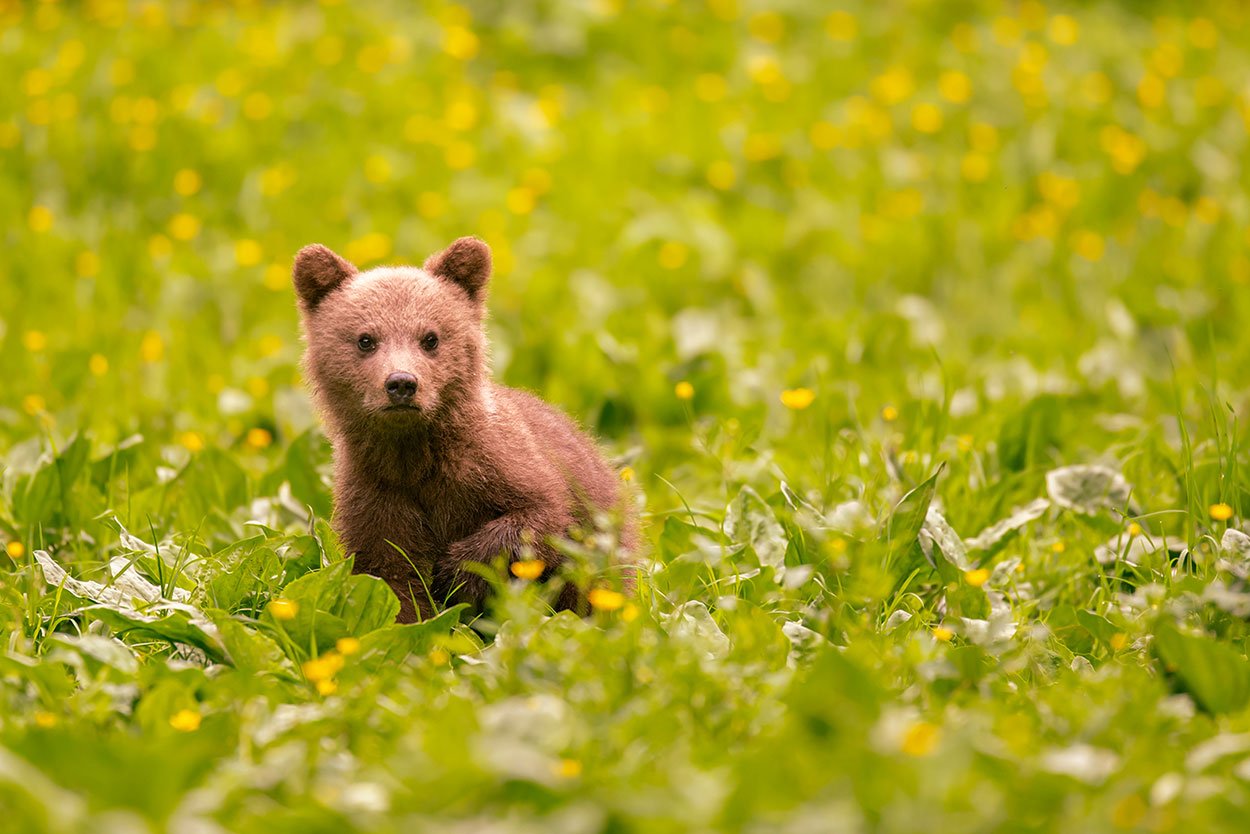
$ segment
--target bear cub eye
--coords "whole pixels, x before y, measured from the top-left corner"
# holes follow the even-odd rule
[[[377,342],[372,336],[365,334],[359,337],[357,341],[357,348],[363,353],[370,353],[377,349]]]
[[[438,347],[439,341],[439,337],[433,332],[429,332],[423,336],[420,342],[422,348],[427,352],[432,352]]]

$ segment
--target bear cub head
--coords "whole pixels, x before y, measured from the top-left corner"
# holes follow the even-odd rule
[[[363,272],[321,244],[306,246],[296,256],[293,275],[307,347],[305,369],[333,430],[361,429],[372,432],[389,428],[408,429],[442,419],[480,390],[486,376],[486,342],[483,329],[485,290],[491,269],[490,250],[482,240],[466,236],[427,259],[422,267],[380,267]]]

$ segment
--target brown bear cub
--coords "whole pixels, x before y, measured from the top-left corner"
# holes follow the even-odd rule
[[[451,600],[480,604],[490,585],[467,565],[493,565],[497,559],[541,559],[548,577],[562,564],[563,554],[552,544],[575,528],[588,529],[599,512],[624,516],[621,548],[626,554],[634,548],[635,524],[621,483],[592,442],[570,419],[533,395],[498,384],[490,378],[484,329],[485,291],[492,267],[489,247],[477,238],[462,238],[418,267],[384,267],[362,272],[323,245],[307,245],[296,256],[293,274],[306,344],[305,367],[334,452],[335,506],[333,525],[347,552],[355,554],[355,570],[387,580],[401,600],[401,623],[431,615],[434,601]],[[582,609],[582,595],[570,583],[559,597],[557,608]]]

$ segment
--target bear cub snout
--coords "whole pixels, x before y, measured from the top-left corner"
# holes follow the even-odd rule
[[[622,571],[628,581],[628,555],[636,545],[636,519],[620,481],[592,441],[566,415],[531,394],[495,383],[490,376],[484,327],[486,286],[491,272],[490,250],[483,241],[467,236],[428,258],[422,267],[381,267],[362,272],[325,246],[309,245],[296,255],[293,276],[305,341],[305,372],[334,450],[334,527],[347,552],[355,554],[355,570],[384,578],[401,599],[401,623],[431,615],[435,600],[482,602],[489,584],[468,565],[493,563],[500,557],[542,559],[546,578],[559,569],[564,557],[553,544],[576,528],[588,528],[598,512],[621,518]],[[562,591],[556,607],[581,609],[585,601],[571,584]]]

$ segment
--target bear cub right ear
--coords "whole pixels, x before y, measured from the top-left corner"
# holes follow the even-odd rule
[[[357,273],[356,267],[328,248],[319,244],[312,244],[301,249],[296,256],[293,269],[293,281],[302,305],[309,310],[314,308],[332,291]]]

